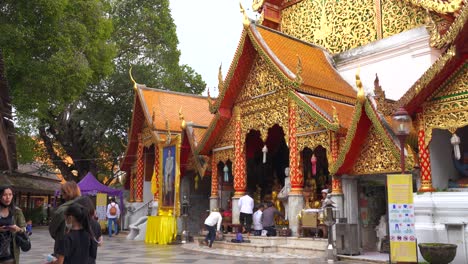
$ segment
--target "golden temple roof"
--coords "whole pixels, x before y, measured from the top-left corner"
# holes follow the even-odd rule
[[[186,121],[195,123],[200,126],[208,126],[213,116],[208,109],[208,102],[206,97],[196,95],[174,92],[163,90],[148,88],[139,84],[138,89],[142,99],[142,104],[145,110],[148,122],[150,122],[154,113],[155,116],[154,125],[157,130],[167,130],[166,125],[166,119],[169,125],[169,130],[180,132],[182,131],[181,125],[181,121],[179,118],[179,110],[182,109],[182,112]],[[197,137],[203,136],[202,135],[201,131],[205,129],[197,129]]]
[[[291,72],[296,72],[299,57],[302,63],[302,72],[300,75],[303,81],[298,90],[302,92],[328,98],[345,100],[349,103],[353,103],[356,96],[356,91],[340,76],[331,63],[331,57],[327,58],[328,52],[322,48],[302,41],[273,30],[260,26],[251,26],[250,28],[253,32],[258,31],[261,38],[256,40],[261,44],[263,43],[267,45],[261,45],[265,49],[269,49],[273,52],[269,56],[276,56],[279,61],[277,64],[283,64]]]

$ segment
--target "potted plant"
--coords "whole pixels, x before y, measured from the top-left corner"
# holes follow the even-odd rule
[[[441,243],[420,243],[418,244],[421,254],[426,261],[432,264],[447,264],[451,262],[455,258],[456,254],[457,245],[453,244]]]

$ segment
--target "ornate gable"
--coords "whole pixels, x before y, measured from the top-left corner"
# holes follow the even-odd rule
[[[355,175],[366,174],[376,174],[383,173],[396,172],[400,170],[400,163],[399,159],[392,154],[390,148],[383,144],[382,143],[382,139],[379,135],[376,129],[373,127],[368,131],[367,139],[363,145],[359,153],[359,157],[354,164],[351,170],[351,174]]]

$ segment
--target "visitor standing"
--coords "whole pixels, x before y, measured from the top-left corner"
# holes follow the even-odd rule
[[[253,219],[254,235],[256,236],[260,236],[263,229],[262,219],[263,209],[264,211],[264,206],[263,204],[259,204],[256,211],[253,215]]]
[[[96,219],[96,211],[93,203],[90,197],[88,196],[82,196],[77,199],[76,202],[87,209],[88,209],[89,216],[88,221],[91,229],[94,236],[91,242],[90,254],[90,258],[88,260],[88,264],[95,264],[96,262],[96,258],[92,256],[97,256],[97,251],[98,247],[102,245],[103,239],[102,234],[101,227],[99,223]]]
[[[0,263],[14,263],[19,264],[19,259],[20,249],[15,240],[15,237],[17,233],[26,231],[24,230],[26,225],[24,216],[20,208],[16,207],[13,202],[13,189],[10,187],[4,186],[0,188],[0,257]]]
[[[108,204],[107,209],[107,214],[108,224],[108,231],[109,237],[112,237],[112,235],[114,233],[116,236],[119,232],[118,225],[117,221],[120,216],[120,212],[119,205],[115,202],[115,198],[111,198],[111,202]],[[115,229],[115,232],[113,232],[113,229],[113,225]]]
[[[65,212],[66,224],[68,231],[62,240],[57,250],[57,264],[82,264],[89,263],[89,259],[92,258],[96,259],[96,256],[92,250],[92,241],[95,239],[89,223],[89,210],[78,203],[74,203],[67,207]]]
[[[221,223],[222,221],[222,217],[220,213],[218,208],[214,208],[207,218],[206,218],[204,223],[206,228],[207,228],[208,232],[204,241],[203,242],[211,248],[214,241],[216,237],[216,232],[220,232]]]
[[[65,221],[65,216],[64,214],[67,208],[73,203],[75,199],[81,196],[81,192],[79,186],[73,181],[68,181],[61,186],[61,194],[63,198],[66,202],[59,206],[55,211],[52,217],[51,221],[49,225],[49,232],[51,236],[54,240],[54,256],[57,252],[58,246],[65,235],[66,228]]]
[[[280,217],[284,219],[284,216],[274,207],[272,202],[267,202],[267,208],[263,210],[262,217],[263,229],[267,231],[267,236],[276,236],[275,219],[275,215],[279,215]]]
[[[239,199],[238,204],[239,209],[240,213],[239,217],[239,221],[242,227],[242,230],[244,230],[248,233],[250,233],[252,222],[252,218],[254,205],[254,201],[252,197],[250,196],[248,191],[244,196],[243,196]]]

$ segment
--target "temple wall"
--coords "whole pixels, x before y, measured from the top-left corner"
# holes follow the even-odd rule
[[[468,245],[466,242],[468,239],[468,228],[467,224],[468,214],[468,192],[436,192],[432,193],[414,194],[415,216],[416,220],[415,225],[418,243],[432,243],[436,242],[458,244],[456,257],[452,263],[468,263]],[[421,254],[418,259],[422,259]]]
[[[361,68],[360,75],[366,93],[373,91],[373,84],[377,73],[382,87],[385,92],[387,98],[397,100],[409,89],[436,60],[440,54],[439,50],[434,49],[429,46],[429,35],[424,27],[420,27],[415,29],[357,48],[335,55],[334,57],[337,69],[341,76],[352,86],[356,89],[355,84],[355,75],[358,69]]]
[[[431,163],[432,179],[433,187],[440,190],[446,189],[448,186],[448,179],[458,179],[458,173],[455,168],[453,164],[453,148],[450,142],[451,134],[450,132],[446,130],[434,129],[432,135],[432,139],[429,145]]]

